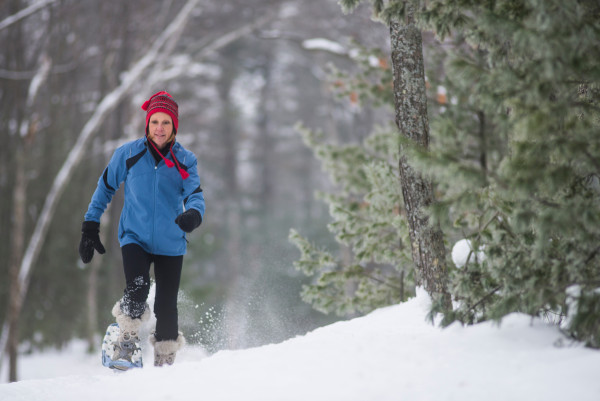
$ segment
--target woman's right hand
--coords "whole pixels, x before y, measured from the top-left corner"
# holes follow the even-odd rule
[[[82,225],[82,233],[81,240],[79,246],[79,253],[82,261],[86,264],[90,262],[92,258],[94,253],[94,249],[101,254],[105,254],[105,249],[99,238],[99,223],[92,221],[84,221]]]

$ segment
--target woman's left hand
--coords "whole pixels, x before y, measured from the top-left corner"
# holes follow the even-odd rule
[[[181,229],[187,233],[190,233],[201,224],[202,220],[200,213],[195,209],[189,209],[181,214],[175,219],[175,223],[178,224]]]

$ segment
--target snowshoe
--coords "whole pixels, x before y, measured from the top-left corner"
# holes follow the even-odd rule
[[[124,371],[134,368],[139,368],[143,367],[142,358],[142,351],[140,347],[139,338],[125,335],[122,341],[119,341],[120,330],[118,323],[111,323],[108,327],[102,343],[102,364],[109,368]]]

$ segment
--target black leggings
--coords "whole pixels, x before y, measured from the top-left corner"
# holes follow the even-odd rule
[[[126,281],[126,286],[121,303],[121,311],[133,318],[138,318],[143,314],[150,288],[150,265],[154,262],[154,273],[156,284],[156,290],[154,306],[154,313],[157,318],[155,336],[157,341],[176,340],[178,336],[178,321],[177,300],[182,268],[183,256],[169,256],[149,254],[136,244],[127,244],[121,248],[122,252],[124,270]]]

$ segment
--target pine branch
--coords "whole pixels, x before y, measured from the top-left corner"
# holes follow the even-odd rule
[[[494,295],[497,291],[501,289],[502,286],[500,285],[495,288],[489,293],[487,294],[481,299],[473,305],[468,308],[469,310],[473,310],[474,311],[478,306],[484,302],[489,298]]]
[[[593,260],[600,251],[600,246],[598,246],[598,247],[594,249],[592,253],[589,255],[584,264],[586,265]]]
[[[398,286],[391,284],[386,280],[380,279],[366,272],[365,271],[362,275],[372,280],[381,284],[400,291],[403,289],[402,286]]]
[[[583,150],[583,152],[584,154],[596,168],[600,175],[600,162],[597,157],[595,157],[589,153],[588,149],[587,148]]]
[[[555,202],[552,202],[548,200],[540,198],[539,196],[535,195],[533,195],[532,198],[541,204],[556,209],[561,207],[561,205]]]

